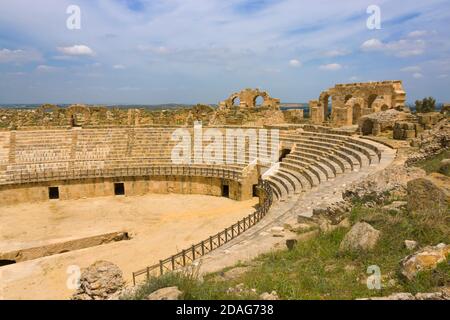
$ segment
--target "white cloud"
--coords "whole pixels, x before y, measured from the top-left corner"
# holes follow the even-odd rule
[[[299,60],[295,59],[293,59],[289,61],[289,65],[293,67],[301,67],[302,65],[302,64]]]
[[[41,54],[34,50],[24,50],[20,49],[16,50],[12,50],[5,48],[1,49],[0,50],[0,63],[22,63],[38,61],[42,60],[42,58]]]
[[[63,47],[57,47],[58,51],[66,55],[75,56],[92,56],[94,55],[94,51],[92,49],[85,45],[73,45],[75,46]]]
[[[350,54],[350,51],[339,49],[334,49],[336,50],[331,50],[324,53],[325,56],[328,57],[333,57],[344,56]]]
[[[121,64],[117,64],[113,66],[113,69],[119,70],[123,70],[127,68],[123,65]]]
[[[336,63],[330,63],[332,64],[321,65],[319,68],[319,69],[329,71],[336,71],[342,69],[342,66],[340,64]]]
[[[406,39],[402,39],[395,41],[384,43],[378,39],[369,39],[362,44],[361,47],[362,50],[367,52],[374,51],[382,51],[388,54],[404,58],[406,57],[422,55],[425,51],[426,44],[424,40],[419,39],[415,40]]]
[[[420,66],[407,66],[409,67],[405,67],[400,70],[403,72],[421,72],[421,70],[422,70]]]
[[[437,77],[440,79],[443,79],[448,77],[448,74],[441,74]]]
[[[424,36],[428,34],[428,32],[424,30],[415,30],[417,31],[410,32],[408,35],[408,37],[412,38],[416,38]]]
[[[367,51],[380,50],[384,48],[384,44],[381,41],[377,39],[370,39],[366,41],[361,45],[361,49],[364,51]]]
[[[413,78],[418,79],[423,78],[423,74],[418,72],[413,74]]]

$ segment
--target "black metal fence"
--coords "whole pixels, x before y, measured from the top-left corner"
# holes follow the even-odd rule
[[[152,277],[157,277],[169,272],[186,267],[195,260],[220,247],[237,237],[250,228],[258,223],[267,213],[272,205],[273,197],[273,193],[271,187],[268,182],[260,179],[258,186],[260,192],[259,196],[264,198],[263,203],[259,205],[255,212],[240,220],[236,223],[220,232],[182,251],[163,260],[158,263],[132,273],[133,283],[135,286],[137,277],[145,276],[148,281]]]
[[[48,181],[69,180],[97,178],[132,177],[157,176],[163,176],[167,175],[178,176],[191,176],[216,177],[239,181],[242,177],[242,172],[235,170],[211,166],[212,167],[185,165],[163,165],[155,164],[144,167],[127,167],[100,169],[73,169],[51,170],[36,171],[24,170],[15,171],[7,174],[6,180],[0,184],[14,184],[42,182]]]

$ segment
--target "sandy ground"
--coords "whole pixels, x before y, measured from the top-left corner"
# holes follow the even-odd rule
[[[127,281],[131,281],[131,273],[152,264],[177,252],[222,230],[247,215],[253,212],[257,199],[239,202],[224,198],[199,195],[176,195],[151,195],[135,197],[111,197],[66,201],[53,201],[36,204],[22,204],[0,208],[0,251],[6,252],[22,248],[27,248],[73,239],[119,231],[127,231],[132,236],[131,240],[112,243],[0,267],[0,299],[64,299],[69,297],[74,291],[67,288],[66,284],[70,277],[68,267],[74,265],[83,268],[98,260],[106,260],[117,264],[122,270]]]

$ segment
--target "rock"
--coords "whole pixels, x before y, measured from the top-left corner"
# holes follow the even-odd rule
[[[276,291],[272,291],[271,293],[265,292],[263,293],[259,296],[260,300],[279,300],[279,298]]]
[[[450,159],[443,159],[440,164],[439,171],[438,169],[439,173],[449,176],[447,175],[450,175]]]
[[[449,296],[448,298],[443,292],[434,292],[432,293],[418,293],[415,295],[415,299],[418,300],[449,300]]]
[[[364,222],[359,222],[352,227],[350,231],[346,234],[340,245],[339,249],[341,252],[346,251],[368,251],[373,249],[377,243],[380,236],[380,231],[377,230],[370,225]]]
[[[394,194],[398,196],[406,196],[407,182],[413,179],[426,176],[426,172],[422,169],[415,167],[406,167],[403,165],[392,165],[383,170],[368,176],[367,178],[360,182],[354,183],[347,188],[343,194],[344,199],[349,200],[349,201],[354,199],[372,202],[381,204],[388,200],[390,196],[389,194]]]
[[[80,279],[80,286],[76,293],[72,297],[73,300],[105,300],[117,295],[123,288],[125,283],[123,279],[122,271],[117,266],[110,262],[104,261],[98,261],[82,271]]]
[[[417,246],[417,242],[412,240],[405,240],[404,242],[405,246],[408,250],[412,250],[416,248]]]
[[[437,264],[446,261],[448,256],[450,252],[450,245],[440,244],[434,246],[428,246],[420,250],[415,253],[404,258],[401,262],[401,272],[407,279],[411,280],[415,277],[418,272],[426,270],[430,270],[436,268]]]
[[[407,202],[405,201],[394,201],[392,203],[382,207],[382,209],[388,212],[393,211],[397,213],[401,213],[402,209],[406,208],[407,204]]]
[[[375,297],[369,298],[366,300],[415,300],[415,297],[410,293],[395,293],[388,296],[382,297]]]
[[[408,210],[411,212],[430,215],[448,212],[448,207],[450,204],[450,177],[448,177],[438,173],[433,173],[430,175],[425,177],[412,180],[407,183],[407,192]]]
[[[173,287],[168,287],[157,290],[151,293],[147,298],[147,300],[179,300],[183,293],[178,289],[179,288],[175,286]]]
[[[251,267],[237,267],[224,272],[221,276],[226,280],[233,280],[240,277],[247,272],[251,270]]]
[[[272,235],[272,236],[277,237],[284,237],[284,228],[282,227],[272,227],[270,230],[270,231]]]

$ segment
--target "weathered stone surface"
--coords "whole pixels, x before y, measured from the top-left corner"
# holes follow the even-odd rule
[[[401,272],[407,279],[412,280],[416,276],[418,272],[433,269],[440,263],[447,260],[447,258],[450,252],[450,245],[440,244],[434,246],[428,246],[422,249],[417,252],[406,257],[401,261]]]
[[[122,272],[117,266],[110,262],[104,261],[97,261],[82,272],[80,279],[80,287],[76,293],[72,297],[73,300],[104,300],[115,294],[124,288],[124,282]]]
[[[450,300],[450,296],[449,294],[448,287],[444,287],[446,288],[441,288],[441,290],[439,291],[427,293],[418,293],[414,296],[413,294],[409,293],[395,293],[388,296],[382,297],[373,297],[369,298],[359,299],[357,300]]]
[[[163,288],[153,292],[149,295],[148,294],[147,300],[179,300],[183,293],[175,286],[171,287],[169,287]]]
[[[284,237],[284,228],[282,227],[272,227],[270,230],[271,234],[275,237]]]
[[[393,211],[397,213],[399,213],[403,210],[402,209],[406,208],[407,204],[407,202],[405,201],[395,201],[385,206],[384,205],[382,209],[389,212],[389,211]]]
[[[430,176],[412,180],[407,183],[407,189],[408,195],[407,199],[408,203],[408,210],[417,213],[422,213],[431,215],[435,214],[448,213],[448,207],[450,204],[450,178],[441,174],[433,173]]]
[[[393,165],[383,170],[369,176],[363,181],[353,184],[343,193],[344,199],[353,200],[351,199],[369,200],[378,203],[382,203],[390,198],[388,193],[394,194],[397,196],[406,196],[407,192],[407,182],[414,179],[426,176],[426,172],[420,168],[414,167],[406,167],[402,165]]]
[[[276,291],[272,291],[271,293],[265,292],[263,293],[259,296],[260,300],[279,300],[279,299],[278,295]]]
[[[380,231],[377,230],[370,225],[364,222],[360,222],[355,224],[351,229],[345,236],[341,243],[339,248],[341,252],[346,251],[368,251],[374,248],[377,243],[380,236]]]
[[[247,272],[251,270],[251,267],[237,267],[224,272],[221,276],[226,280],[233,280],[240,277]]]
[[[450,159],[443,159],[440,164],[439,171],[439,173],[449,176],[450,174]]]
[[[404,242],[405,246],[408,250],[412,250],[416,248],[418,244],[417,243],[416,241],[410,240],[405,240]]]

